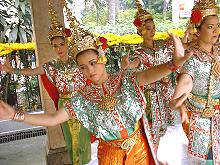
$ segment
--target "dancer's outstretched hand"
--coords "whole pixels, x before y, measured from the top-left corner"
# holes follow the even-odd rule
[[[5,119],[3,120],[12,119],[15,113],[15,111],[11,106],[6,103],[4,103],[4,102],[0,100],[0,119]]]
[[[178,37],[171,33],[172,34],[169,34],[172,38],[173,39],[175,48],[174,51],[173,64],[178,67],[182,67],[183,64],[192,56],[193,52],[185,53],[185,50],[179,37]]]

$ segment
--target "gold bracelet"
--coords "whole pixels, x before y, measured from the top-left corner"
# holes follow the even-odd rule
[[[167,63],[167,68],[173,72],[176,72],[180,67],[175,65],[173,61],[173,60],[169,61]]]
[[[16,111],[12,119],[12,120],[20,122],[24,121],[25,117],[25,113],[21,111],[17,111],[17,113]]]

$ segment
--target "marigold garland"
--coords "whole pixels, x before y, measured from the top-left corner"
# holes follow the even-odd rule
[[[143,42],[143,41],[142,37],[137,34],[127,34],[122,36],[116,35],[118,34],[107,33],[105,34],[97,34],[97,36],[101,36],[106,38],[108,40],[108,44],[109,46],[121,44],[130,44],[128,45],[139,44]],[[35,50],[35,43],[0,43],[0,56],[6,55],[11,53],[12,51],[21,50]],[[167,32],[156,32],[155,37],[153,37],[157,40],[158,39],[167,39],[169,36]],[[173,33],[181,38],[184,36],[184,31],[180,29],[175,29],[168,31],[172,33]]]
[[[33,43],[0,43],[0,56],[8,54],[12,52],[12,51],[23,50],[35,50],[35,44]]]

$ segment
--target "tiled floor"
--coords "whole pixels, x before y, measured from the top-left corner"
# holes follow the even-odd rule
[[[46,153],[46,149],[47,137],[45,136],[37,136],[39,137],[35,137],[21,140],[13,141],[8,143],[4,143],[0,144],[0,165],[46,165],[46,161],[45,157]],[[8,132],[22,130],[30,129],[34,129],[36,127],[22,123],[20,123],[8,120],[6,121],[0,120],[0,135],[7,134]],[[87,165],[96,165],[98,164],[97,159],[97,143],[93,143],[92,146],[92,159],[90,163]]]
[[[15,141],[7,143],[0,144],[0,165],[46,165],[45,157],[46,153],[46,143],[47,137],[45,136],[37,136],[39,137],[30,138],[22,140]],[[92,159],[90,163],[87,165],[97,165],[97,154],[96,156],[97,150],[97,143],[93,143],[95,144],[92,144]]]

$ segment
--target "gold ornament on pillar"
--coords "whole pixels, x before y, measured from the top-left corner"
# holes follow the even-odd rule
[[[50,42],[54,37],[62,37],[66,38],[71,36],[71,32],[70,29],[63,28],[65,27],[58,21],[57,14],[52,5],[51,0],[48,0],[48,4],[49,16],[51,23],[49,30],[49,38]]]
[[[70,40],[71,49],[72,49],[74,53],[73,55],[75,60],[76,60],[76,56],[80,53],[86,50],[94,50],[98,52],[99,56],[97,63],[100,63],[105,64],[107,61],[107,59],[105,55],[105,51],[108,46],[107,43],[107,39],[106,39],[103,37],[97,37],[88,31],[82,28],[79,21],[76,18],[72,13],[70,9],[69,9],[65,0],[61,0],[62,3],[64,7],[66,16],[68,21],[69,21],[71,30],[72,30],[72,36]]]
[[[135,0],[136,8],[137,6],[137,11],[135,17],[135,19],[133,23],[137,28],[138,32],[142,34],[146,33],[145,32],[145,22],[148,20],[153,20],[153,17],[152,16],[148,11],[144,10],[142,5],[139,0]]]

